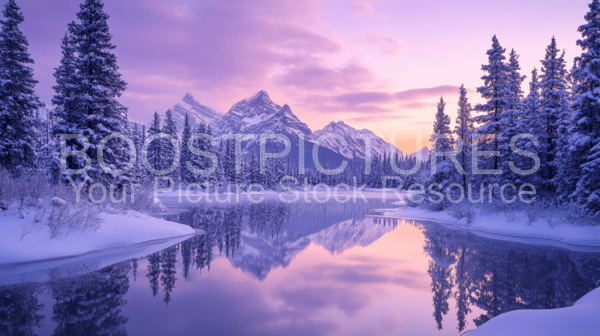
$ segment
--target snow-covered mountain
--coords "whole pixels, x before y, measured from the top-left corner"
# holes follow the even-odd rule
[[[267,92],[261,90],[256,94],[237,103],[215,124],[217,138],[229,134],[249,134],[242,141],[242,151],[246,157],[252,152],[258,153],[260,146],[260,134],[275,134],[288,136],[291,143],[291,150],[289,157],[292,162],[297,162],[300,150],[299,137],[304,136],[305,142],[304,148],[305,166],[309,167],[314,165],[312,158],[313,142],[314,136],[309,127],[296,116],[288,105],[278,105],[271,100]],[[345,157],[329,147],[323,146],[319,151],[319,158],[321,163],[327,162],[331,166],[337,167]],[[279,139],[268,139],[266,144],[267,152],[281,152],[284,148],[284,142]]]
[[[186,93],[182,100],[173,107],[171,109],[179,134],[183,131],[185,117],[186,113],[188,114],[191,127],[194,128],[197,124],[203,123],[213,125],[220,119],[222,115],[214,110],[202,104],[189,93]],[[165,116],[165,112],[159,113],[161,118],[161,122],[164,121]]]
[[[397,158],[402,155],[401,151],[367,129],[358,130],[346,124],[342,121],[336,122],[332,122],[320,130],[313,132],[315,140],[322,137],[322,141],[321,145],[329,148],[341,154],[345,157],[351,159],[357,158],[365,160],[366,152],[365,138],[371,138],[371,157],[382,157],[389,154],[394,151]],[[346,142],[347,146],[342,146],[340,142],[334,135],[340,135]]]
[[[428,147],[424,147],[413,154],[407,155],[412,158],[417,158],[417,160],[419,160],[423,162],[429,160],[430,155],[430,151]]]
[[[316,139],[322,136],[326,137],[319,148],[319,159],[322,164],[326,161],[329,167],[338,167],[342,160],[348,159],[365,160],[365,144],[361,137],[367,136],[371,138],[371,149],[373,157],[382,157],[384,153],[389,154],[392,150],[388,143],[367,129],[357,130],[341,121],[336,123],[332,122],[323,129],[313,133],[310,128],[295,115],[287,104],[282,106],[273,102],[266,91],[262,90],[251,97],[242,100],[233,105],[225,115],[221,115],[212,109],[203,105],[190,94],[186,94],[182,100],[171,109],[179,132],[182,131],[186,112],[189,116],[191,125],[195,126],[201,122],[211,125],[217,138],[223,139],[226,134],[250,134],[242,142],[243,155],[249,156],[252,151],[258,153],[261,134],[283,134],[291,140],[292,146],[290,157],[292,162],[296,162],[300,152],[299,137],[303,136],[305,140],[304,154],[306,167],[313,166],[312,157],[312,152]],[[270,139],[267,143],[267,151],[276,152],[283,150],[283,142],[276,139]],[[344,147],[331,134],[337,134],[343,137],[348,145]],[[396,154],[402,155],[401,151],[396,148]]]
[[[312,133],[309,127],[295,116],[288,105],[281,106],[273,102],[266,91],[261,90],[255,95],[251,97],[234,104],[221,120],[217,121],[216,126],[219,135],[236,133],[239,134],[280,134],[293,135],[297,136],[301,134],[309,137]]]

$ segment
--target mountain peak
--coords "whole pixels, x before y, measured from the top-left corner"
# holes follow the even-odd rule
[[[188,92],[185,95],[181,101],[183,103],[187,104],[191,106],[196,106],[198,107],[205,106],[199,102],[192,94]]]
[[[339,122],[332,121],[326,126],[325,126],[324,130],[327,129],[341,129],[356,130],[350,126],[346,124],[342,121],[337,121]]]
[[[256,103],[263,104],[273,104],[273,103],[269,96],[267,92],[263,90],[261,90],[253,96],[247,99],[248,102],[252,104]]]
[[[182,99],[173,107],[169,108],[172,112],[178,131],[182,131],[184,126],[184,122],[186,114],[188,115],[191,128],[195,127],[201,123],[208,124],[214,123],[220,117],[219,113],[204,105],[197,100],[191,93],[187,92]],[[164,116],[164,112],[160,114]]]

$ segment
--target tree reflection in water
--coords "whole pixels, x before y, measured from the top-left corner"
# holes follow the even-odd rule
[[[504,312],[520,309],[546,309],[570,306],[581,297],[595,288],[600,278],[600,259],[597,253],[576,252],[557,248],[496,241],[461,231],[448,229],[436,224],[412,224],[421,227],[426,239],[425,249],[431,258],[429,272],[431,277],[434,306],[434,316],[441,329],[441,316],[447,312],[447,300],[453,291],[456,302],[458,325],[459,331],[463,331],[467,323],[466,317],[471,311],[470,305],[474,305],[486,312],[474,318],[473,322],[477,326]]]
[[[128,274],[131,269],[130,262],[123,262],[74,278],[63,278],[54,280],[49,283],[49,288],[55,301],[52,318],[57,324],[54,335],[126,335],[125,325],[129,319],[121,315],[122,307],[126,305],[127,301],[123,299],[129,288],[129,279]]]
[[[307,211],[294,204],[263,203],[231,206],[198,207],[177,216],[176,220],[206,232],[181,243],[145,257],[123,262],[78,276],[54,276],[52,281],[44,284],[25,284],[0,287],[0,335],[33,335],[44,319],[40,312],[43,308],[38,299],[41,293],[48,293],[55,301],[52,311],[52,321],[56,322],[55,335],[126,335],[125,326],[129,318],[122,315],[122,308],[128,303],[123,298],[129,288],[130,277],[135,281],[138,264],[145,258],[147,263],[146,278],[153,297],[163,292],[162,299],[168,305],[180,279],[188,279],[190,272],[208,270],[214,258],[219,255],[228,258],[234,266],[262,281],[274,267],[286,267],[295,256],[315,239],[324,239],[337,254],[361,243],[363,247],[400,225],[410,225],[420,230],[425,238],[423,249],[429,257],[427,273],[430,279],[433,304],[432,315],[439,330],[448,322],[448,314],[455,305],[457,330],[462,331],[472,322],[476,327],[502,313],[518,309],[543,309],[569,306],[600,284],[600,259],[597,253],[577,252],[556,248],[497,241],[432,223],[383,218],[364,219],[370,208],[358,211],[356,205],[339,205],[337,216],[321,204],[314,204]],[[183,266],[180,274],[177,269],[177,261],[180,256]],[[369,232],[357,223],[376,229]],[[362,239],[362,235],[368,235],[369,239]]]
[[[33,328],[40,326],[44,316],[37,314],[43,307],[38,301],[38,296],[43,290],[42,286],[38,284],[24,284],[10,286],[0,287],[0,335],[34,335]]]

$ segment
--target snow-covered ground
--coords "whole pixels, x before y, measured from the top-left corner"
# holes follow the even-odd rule
[[[570,307],[556,309],[538,310],[521,310],[513,311],[497,316],[476,329],[465,333],[466,336],[476,336],[480,335],[491,336],[500,335],[504,336],[509,335],[545,336],[584,335],[598,335],[600,332],[600,288],[598,288],[583,297]]]
[[[117,263],[137,258],[142,258],[157,252],[186,240],[190,236],[183,236],[171,238],[151,241],[130,245],[87,253],[83,255],[72,257],[54,259],[43,261],[13,264],[4,265],[0,265],[0,286],[24,283],[35,282],[39,283],[49,281],[54,277],[65,277],[82,274],[107,267]]]
[[[551,225],[546,218],[540,218],[530,223],[526,213],[519,211],[508,213],[504,212],[477,214],[472,223],[468,224],[465,218],[459,220],[450,215],[447,211],[435,212],[424,209],[404,206],[396,209],[379,211],[383,216],[407,219],[420,219],[434,221],[472,231],[476,234],[501,239],[549,245],[559,245],[566,247],[570,245],[600,247],[600,226],[580,226],[573,223],[555,223]]]
[[[67,235],[50,239],[50,232],[48,226],[42,223],[34,223],[34,214],[20,218],[16,205],[12,205],[5,213],[0,212],[0,266],[9,264],[44,261],[60,258],[80,256],[86,254],[107,249],[129,246],[145,242],[192,235],[196,233],[194,229],[188,226],[156,218],[134,211],[130,211],[124,214],[117,214],[101,213],[102,220],[101,227],[98,231],[89,230],[73,232]],[[24,229],[31,232],[23,236]]]

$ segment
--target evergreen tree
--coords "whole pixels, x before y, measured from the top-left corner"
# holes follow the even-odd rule
[[[564,52],[560,55],[554,36],[546,50],[545,59],[541,61],[543,65],[542,70],[542,75],[540,81],[541,96],[540,101],[541,112],[540,119],[546,132],[544,137],[538,140],[543,141],[545,152],[542,156],[543,161],[541,165],[542,168],[540,172],[545,184],[545,189],[553,188],[551,182],[556,176],[559,164],[559,160],[557,156],[559,145],[559,128],[564,131],[563,125],[569,122],[570,116],[570,109],[568,100],[566,63],[564,59]]]
[[[454,134],[458,137],[457,141],[462,141],[462,151],[458,155],[458,161],[463,167],[466,173],[462,177],[462,181],[464,190],[467,190],[467,186],[470,180],[469,172],[471,171],[471,152],[472,138],[475,131],[473,120],[471,116],[472,107],[467,98],[467,92],[463,84],[461,86],[459,92],[460,92],[458,106],[459,107]]]
[[[510,146],[513,137],[523,132],[519,118],[522,113],[523,105],[522,106],[523,92],[520,86],[526,77],[520,75],[520,65],[518,60],[519,56],[513,48],[509,56],[507,79],[507,83],[508,91],[505,98],[507,102],[506,109],[500,116],[500,123],[502,132],[500,133],[498,141],[498,149],[500,153],[498,160],[498,165],[503,173],[495,177],[496,182],[502,185],[513,182],[521,176],[510,169],[509,162],[521,159],[521,156],[514,153]]]
[[[572,178],[563,183],[567,183],[572,179],[577,181],[576,188],[571,197],[584,211],[594,214],[600,214],[600,126],[600,75],[600,18],[600,0],[594,0],[589,6],[590,10],[584,18],[588,22],[578,28],[583,38],[576,43],[583,49],[582,55],[576,58],[577,67],[573,73],[576,84],[573,89],[574,97],[572,120],[570,131],[571,135],[569,143],[569,149],[571,153],[571,165],[568,172],[564,175]]]
[[[437,105],[437,111],[434,122],[433,127],[433,134],[430,140],[433,152],[451,152],[454,148],[454,142],[451,136],[450,124],[451,120],[449,116],[445,112],[445,108],[446,104],[442,97]],[[445,156],[442,160],[446,160]]]
[[[445,112],[445,103],[442,97],[438,103],[436,116],[433,127],[433,133],[430,141],[432,145],[432,153],[451,152],[455,149],[455,142],[450,129],[450,118]],[[437,188],[433,188],[446,194],[448,186],[458,180],[456,177],[457,172],[455,167],[451,160],[444,156],[435,158],[436,168],[434,172],[432,169],[432,175],[427,179],[426,184],[428,186],[434,183],[438,184],[442,187]],[[429,204],[435,210],[442,210],[449,205],[447,202],[434,203]]]
[[[135,146],[134,150],[136,151],[137,155],[136,157],[137,159],[132,170],[132,177],[136,183],[145,184],[148,182],[147,173],[142,160],[142,154],[143,144],[145,140],[145,135],[144,137],[145,129],[144,125],[140,127],[137,123],[134,123],[133,128],[130,128],[130,136]]]
[[[260,174],[260,170],[259,163],[256,156],[254,151],[252,151],[249,166],[247,172],[248,172],[247,183],[249,184],[253,184],[260,183],[261,181]]]
[[[87,137],[90,144],[88,154],[92,160],[91,168],[87,173],[95,180],[113,180],[108,174],[100,169],[97,158],[97,147],[102,138],[114,133],[125,133],[127,123],[127,108],[116,100],[126,88],[126,84],[122,79],[113,50],[117,47],[110,42],[112,38],[108,28],[108,21],[109,15],[103,10],[104,4],[99,0],[86,0],[80,6],[80,10],[77,14],[79,22],[73,22],[69,24],[69,33],[73,40],[75,55],[74,64],[75,74],[71,83],[75,83],[72,99],[69,99],[69,111],[74,114],[70,119],[77,125],[78,133]],[[129,160],[128,147],[118,139],[109,142],[104,153],[104,159],[107,165],[122,168]]]
[[[55,138],[59,137],[63,134],[78,134],[83,123],[82,119],[76,120],[77,117],[84,117],[75,110],[74,104],[75,88],[77,84],[75,76],[76,72],[75,63],[75,48],[73,39],[67,32],[63,38],[61,46],[62,50],[62,58],[59,67],[55,68],[54,76],[56,80],[56,84],[53,88],[55,92],[52,102],[54,106],[54,114],[57,120],[52,129],[52,133]],[[71,175],[61,175],[60,168],[60,144],[57,142],[52,159],[49,163],[48,174],[53,182],[57,182],[60,180],[64,180]],[[71,170],[83,168],[85,163],[81,157],[69,156],[66,161],[66,168]],[[83,147],[83,142],[78,139],[66,139],[66,151],[80,151]]]
[[[540,145],[535,145],[531,139],[521,139],[516,142],[516,147],[535,154],[540,158],[540,162],[545,157],[546,149],[546,142],[544,141],[546,134],[542,121],[540,86],[538,80],[537,69],[533,68],[529,93],[522,103],[523,108],[518,121],[521,132],[532,135],[538,139]],[[537,187],[543,184],[539,170],[537,173],[526,176],[520,176],[513,182],[520,183],[530,183]],[[534,160],[521,156],[517,156],[512,159],[517,168],[523,170],[528,170],[533,168],[534,164]]]
[[[187,162],[194,164],[195,162],[193,153],[188,149],[188,144],[189,140],[192,136],[190,127],[188,114],[186,113],[184,122],[184,126],[182,136],[182,140],[180,146],[181,151],[180,170],[180,174],[182,181],[186,182],[191,183],[195,182],[196,177],[187,167]]]
[[[224,177],[226,181],[232,183],[236,181],[235,157],[235,144],[234,140],[227,139],[225,142],[223,154],[223,159],[222,161],[224,173]]]
[[[165,139],[159,139],[158,141],[160,142],[162,147],[161,152],[162,169],[168,169],[173,163],[175,159],[175,153],[176,149],[169,140]],[[176,125],[171,110],[166,110],[165,118],[162,129],[162,133],[166,134],[170,136],[178,142],[178,137]],[[174,178],[179,177],[179,171],[180,170],[176,169],[168,175]]]
[[[148,144],[147,154],[148,162],[153,169],[159,170],[163,170],[162,151],[162,146],[161,139],[157,139]],[[148,137],[151,137],[157,134],[161,133],[161,124],[160,117],[156,111],[155,111],[153,120],[147,132]]]
[[[487,51],[488,59],[488,64],[483,65],[482,68],[486,73],[482,78],[484,81],[484,85],[476,89],[487,102],[484,104],[475,105],[475,109],[484,115],[476,116],[475,121],[480,124],[477,130],[478,139],[473,140],[477,143],[478,151],[499,151],[499,136],[503,131],[503,113],[510,107],[512,93],[509,78],[512,74],[511,67],[505,63],[505,49],[502,48],[496,36],[492,37],[492,48]],[[480,158],[478,165],[478,169],[499,169],[500,164],[498,155],[491,158]],[[491,134],[494,138],[483,139],[482,137]]]
[[[28,65],[34,63],[28,51],[28,41],[18,26],[24,21],[24,17],[14,0],[8,0],[3,11],[4,18],[1,22],[0,43],[0,166],[17,174],[19,169],[32,167],[36,157],[35,147],[36,139],[36,111],[43,105],[35,91],[35,86],[37,82],[33,77],[33,69]]]

